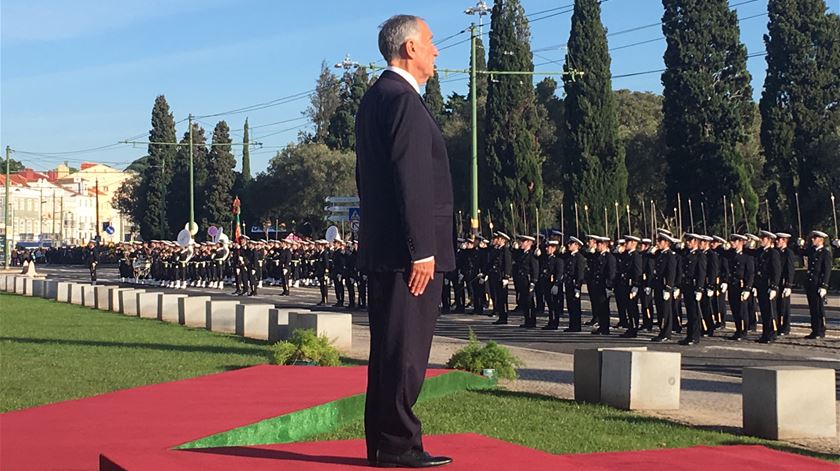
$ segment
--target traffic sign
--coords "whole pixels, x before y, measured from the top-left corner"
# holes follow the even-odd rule
[[[330,197],[325,198],[325,202],[333,204],[359,204],[359,198],[357,197],[330,196]]]
[[[110,235],[113,235],[115,232],[115,228],[111,225],[110,225],[105,228],[105,232]]]
[[[351,221],[358,221],[361,219],[360,216],[360,208],[356,207],[351,207],[349,208],[348,209],[348,220]]]

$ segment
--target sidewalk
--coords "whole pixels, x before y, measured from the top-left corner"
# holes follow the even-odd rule
[[[636,411],[636,413],[665,419],[688,425],[740,434],[742,422],[741,378],[693,371],[682,369],[680,409],[675,411]],[[508,347],[526,365],[518,370],[520,378],[514,381],[500,381],[501,386],[508,390],[535,393],[567,400],[574,400],[573,379],[573,355],[516,347]],[[448,337],[435,336],[430,357],[430,367],[443,367],[454,352],[463,347],[467,341]],[[348,357],[366,361],[369,353],[369,332],[366,327],[353,325],[353,348]],[[840,454],[840,440],[836,439],[810,440],[797,440],[789,443],[819,452]],[[840,401],[838,401],[838,424],[840,424]]]

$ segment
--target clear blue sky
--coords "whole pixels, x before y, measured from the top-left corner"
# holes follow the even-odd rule
[[[158,94],[165,94],[178,122],[189,114],[207,115],[297,94],[312,89],[323,59],[333,64],[348,54],[363,64],[380,59],[376,45],[377,25],[394,13],[412,13],[426,18],[438,41],[464,29],[472,19],[462,12],[472,1],[430,0],[423,2],[399,2],[382,0],[297,2],[261,0],[4,0],[0,9],[2,36],[0,47],[0,146],[41,153],[55,153],[108,145],[129,137],[147,138],[153,101]],[[662,69],[665,43],[657,26],[619,34],[613,33],[661,21],[662,7],[660,0],[607,0],[602,6],[602,19],[610,34],[613,76]],[[572,13],[564,13],[531,23],[535,64],[558,61],[537,67],[544,71],[561,70]],[[29,166],[46,170],[67,159],[72,166],[83,160],[109,162],[121,167],[145,153],[145,147],[116,146],[104,150],[63,155],[13,155]],[[234,140],[241,140],[241,129],[246,115],[252,127],[298,118],[308,103],[303,99],[255,111],[200,119],[209,133],[217,120],[225,119],[234,131]],[[741,37],[750,54],[764,51],[767,0],[729,0],[743,19],[741,23]],[[252,135],[267,147],[252,150],[252,171],[263,171],[278,147],[294,140],[304,120],[253,129]],[[614,88],[661,92],[659,72],[613,79]],[[438,67],[464,68],[469,61],[469,43],[465,42],[441,51]],[[570,5],[573,0],[522,0],[527,14]],[[760,94],[766,65],[762,56],[749,59],[756,99]],[[444,93],[465,93],[467,82],[463,79],[444,83]],[[451,45],[469,37],[463,33],[440,46]],[[838,0],[828,0],[831,10],[838,12]],[[178,125],[179,138],[186,129],[185,122]],[[653,41],[625,48],[621,46],[649,40]],[[546,17],[559,10],[533,17]]]

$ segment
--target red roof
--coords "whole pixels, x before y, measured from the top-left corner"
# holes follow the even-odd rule
[[[30,168],[26,168],[15,175],[18,175],[25,179],[25,181],[31,182],[35,182],[42,179],[46,180],[51,182],[55,180],[54,175],[52,179],[50,175],[35,171]]]

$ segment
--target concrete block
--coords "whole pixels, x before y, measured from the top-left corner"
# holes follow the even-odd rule
[[[8,281],[10,275],[6,274],[0,274],[0,291],[7,291],[7,279]]]
[[[680,352],[632,351],[606,350],[602,352],[601,385],[601,402],[614,407],[627,410],[672,410],[679,409],[680,392],[681,356]]]
[[[29,295],[36,297],[43,298],[44,296],[45,282],[47,281],[44,279],[34,279],[32,283],[32,288]]]
[[[743,430],[745,434],[777,440],[812,438],[837,438],[837,420],[835,394],[835,370],[827,368],[817,368],[801,366],[767,366],[743,368],[742,388],[743,412]]]
[[[160,304],[160,297],[162,293],[158,292],[145,292],[137,294],[137,313],[139,317],[143,318],[158,319],[159,308]]]
[[[181,294],[159,293],[160,297],[158,319],[166,322],[177,323],[179,322],[179,299],[189,296],[186,294]]]
[[[55,300],[59,302],[63,302],[67,303],[71,302],[71,296],[73,285],[76,283],[68,282],[59,282],[57,283]]]
[[[121,312],[120,301],[120,293],[127,290],[131,290],[134,288],[125,288],[117,286],[113,286],[109,291],[108,310],[115,312]]]
[[[85,284],[79,283],[72,283],[71,286],[70,301],[72,304],[81,305],[83,304],[83,291]]]
[[[217,332],[236,333],[236,307],[240,303],[234,300],[211,300],[206,303],[206,329]]]
[[[602,351],[607,350],[638,351],[647,351],[647,347],[631,347],[621,348],[617,347],[611,348],[598,348],[576,349],[574,352],[574,365],[573,370],[574,398],[576,402],[600,403],[601,398]]]
[[[97,285],[94,287],[95,297],[95,308],[101,310],[111,310],[111,291],[119,286],[107,285]]]
[[[121,313],[131,316],[139,316],[138,305],[138,295],[141,293],[145,293],[145,289],[126,289],[118,292],[119,301],[118,306]]]
[[[298,329],[310,329],[315,331],[317,335],[324,335],[329,338],[333,345],[341,351],[349,352],[352,346],[352,314],[321,312],[302,312],[299,310],[289,313],[289,335]]]
[[[21,276],[14,276],[14,293],[22,295],[25,294],[25,281],[29,277]]]
[[[272,329],[269,317],[269,310],[274,308],[274,304],[240,304],[236,306],[235,331],[236,334],[247,338],[269,340],[274,329]]]
[[[86,307],[95,308],[96,306],[96,295],[95,286],[90,284],[83,284],[81,294],[82,292],[82,305]]]
[[[35,279],[30,277],[23,277],[23,296],[33,296],[34,285]]]
[[[182,325],[194,327],[206,328],[207,324],[206,308],[207,302],[211,300],[210,296],[186,296],[178,299],[178,322]]]
[[[272,340],[287,340],[290,334],[289,327],[289,314],[292,312],[296,312],[305,313],[307,310],[300,309],[280,308],[270,309],[269,314],[271,324],[275,329],[272,336]]]
[[[57,289],[59,282],[55,280],[51,280],[45,279],[43,282],[43,287],[41,293],[41,297],[54,300],[57,299]]]

